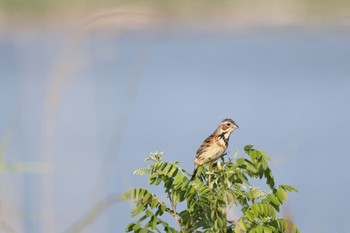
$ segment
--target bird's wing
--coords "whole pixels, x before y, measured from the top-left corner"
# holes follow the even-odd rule
[[[196,153],[196,158],[200,158],[201,156],[201,155],[205,154],[206,151],[207,153],[208,148],[212,145],[212,141],[214,137],[214,135],[210,135],[209,137],[205,139],[201,146],[199,148]]]

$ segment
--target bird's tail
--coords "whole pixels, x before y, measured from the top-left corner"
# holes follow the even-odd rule
[[[193,181],[197,173],[198,166],[196,164],[192,175],[190,181]]]

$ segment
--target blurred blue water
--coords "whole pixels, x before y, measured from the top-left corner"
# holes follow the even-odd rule
[[[129,187],[146,185],[145,179],[131,174],[136,169],[147,165],[142,160],[155,150],[164,151],[166,160],[179,160],[182,167],[192,172],[195,151],[205,137],[209,135],[223,118],[232,117],[241,128],[232,135],[230,148],[231,154],[238,148],[241,152],[245,144],[252,144],[268,153],[272,158],[272,166],[278,183],[292,184],[299,189],[299,194],[291,194],[288,206],[301,232],[345,232],[346,216],[350,206],[345,198],[350,194],[349,177],[346,173],[349,160],[345,147],[349,139],[350,113],[348,105],[350,81],[350,47],[348,34],[330,29],[322,31],[292,30],[258,30],[212,33],[163,30],[147,33],[130,33],[104,36],[98,35],[83,39],[71,52],[74,56],[60,58],[60,54],[66,49],[66,37],[59,32],[44,31],[30,35],[10,32],[0,37],[0,136],[9,128],[14,132],[5,156],[7,162],[25,162],[43,160],[44,142],[45,102],[57,71],[54,66],[65,60],[69,64],[76,64],[60,96],[54,123],[52,158],[54,169],[53,184],[54,216],[58,232],[63,232],[106,195],[115,192],[121,193]],[[19,200],[20,204],[15,210],[23,212],[21,217],[12,221],[19,225],[20,232],[38,232],[41,224],[40,217],[46,211],[40,200],[42,173],[15,173],[3,175],[1,194],[3,201],[12,209],[11,197]],[[121,232],[131,219],[129,212],[131,208],[127,203],[118,203],[102,215],[86,232]],[[14,182],[17,188],[6,189]],[[62,65],[59,70],[66,69],[68,65]]]

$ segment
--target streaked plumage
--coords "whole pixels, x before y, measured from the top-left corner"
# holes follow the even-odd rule
[[[240,127],[231,119],[227,118],[222,121],[219,125],[217,129],[207,138],[204,141],[197,151],[196,156],[194,160],[194,164],[195,166],[191,180],[193,180],[196,174],[198,167],[202,165],[211,161],[214,161],[220,158],[225,152],[228,146],[230,134],[236,129]]]

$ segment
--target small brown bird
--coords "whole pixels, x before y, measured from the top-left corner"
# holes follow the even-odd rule
[[[240,127],[231,119],[227,118],[222,121],[219,125],[217,129],[207,138],[204,141],[197,151],[196,156],[194,160],[194,170],[192,175],[191,180],[193,180],[197,172],[198,167],[202,165],[211,161],[214,161],[218,159],[223,156],[228,146],[230,134],[236,129]]]

